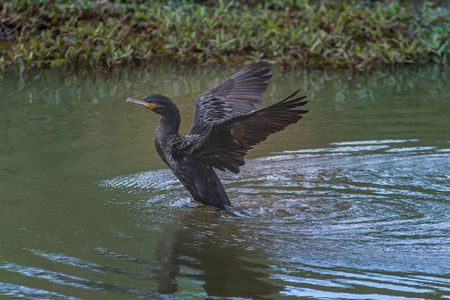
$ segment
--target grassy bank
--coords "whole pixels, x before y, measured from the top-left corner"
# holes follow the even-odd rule
[[[86,66],[107,71],[114,66],[129,64],[146,64],[163,57],[182,61],[230,63],[264,59],[279,64],[299,64],[306,67],[345,67],[365,71],[376,65],[394,66],[400,64],[433,62],[445,66],[449,61],[450,18],[448,8],[419,0],[414,5],[393,1],[366,2],[362,1],[335,1],[325,2],[301,0],[281,1],[272,0],[262,5],[249,1],[245,4],[223,1],[214,5],[207,1],[198,3],[189,1],[129,3],[125,2],[98,2],[83,0],[76,2],[19,0],[0,4],[0,69],[18,66],[21,72],[33,67],[70,66]]]

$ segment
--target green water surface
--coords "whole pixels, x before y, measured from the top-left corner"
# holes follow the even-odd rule
[[[189,195],[158,157],[153,145],[158,116],[139,106],[126,103],[126,98],[158,93],[171,97],[180,109],[182,116],[181,133],[189,131],[195,97],[238,70],[233,68],[160,64],[147,69],[117,69],[110,75],[62,71],[29,72],[24,80],[12,72],[0,76],[0,296],[35,299],[192,299],[237,297],[244,299],[308,297],[318,299],[450,299],[450,72],[433,67],[413,67],[395,71],[379,70],[365,76],[338,70],[324,71],[276,67],[262,106],[272,104],[298,89],[311,100],[307,107],[310,111],[299,123],[273,136],[250,152],[240,174],[221,173],[224,185],[235,207],[230,213],[194,206]]]

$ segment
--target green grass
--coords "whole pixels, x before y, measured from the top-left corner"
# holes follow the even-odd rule
[[[443,66],[450,62],[448,57],[450,31],[449,12],[444,5],[434,6],[428,2],[415,1],[413,6],[395,1],[366,2],[362,1],[333,1],[325,2],[301,0],[280,1],[274,0],[261,4],[257,1],[237,2],[219,1],[216,5],[206,2],[199,3],[190,1],[170,2],[98,2],[83,0],[77,2],[17,0],[0,4],[0,70],[19,66],[21,73],[32,67],[50,67],[55,66],[86,67],[109,71],[113,66],[134,64],[139,65],[152,63],[156,59],[163,58],[195,63],[239,63],[263,59],[280,65],[297,64],[307,67],[346,67],[358,71],[366,71],[376,65],[395,66],[401,64],[424,63],[432,62]]]

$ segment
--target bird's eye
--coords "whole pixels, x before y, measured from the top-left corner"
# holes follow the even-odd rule
[[[153,103],[153,100],[150,100],[147,102],[152,103]]]

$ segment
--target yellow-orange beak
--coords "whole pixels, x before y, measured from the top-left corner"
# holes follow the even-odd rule
[[[125,101],[128,102],[135,103],[141,105],[142,105],[148,108],[152,108],[156,106],[152,103],[149,103],[143,100],[139,99],[131,98],[129,98]]]

